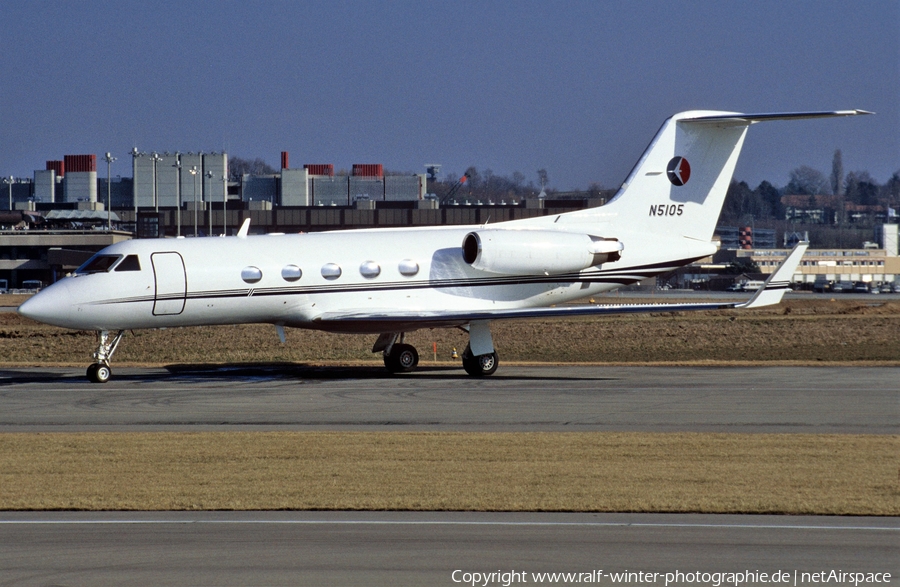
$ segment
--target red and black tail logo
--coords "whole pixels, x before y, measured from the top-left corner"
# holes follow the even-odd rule
[[[667,175],[670,182],[676,186],[682,186],[689,181],[691,170],[689,163],[686,159],[680,156],[676,156],[669,161],[667,168]]]

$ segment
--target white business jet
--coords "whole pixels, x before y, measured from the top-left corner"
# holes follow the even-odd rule
[[[614,198],[604,206],[549,216],[486,225],[337,231],[305,234],[248,236],[247,221],[236,237],[216,238],[129,240],[103,249],[72,274],[38,293],[19,307],[19,314],[45,323],[73,329],[98,331],[99,345],[86,375],[93,382],[106,382],[111,376],[110,361],[125,332],[134,329],[243,323],[272,323],[284,342],[284,327],[378,335],[372,351],[383,353],[385,366],[392,372],[411,371],[419,363],[417,349],[404,342],[404,333],[423,328],[458,327],[467,331],[470,339],[461,359],[464,369],[473,376],[491,375],[499,365],[490,330],[491,321],[501,319],[756,307],[779,303],[808,244],[800,243],[750,300],[743,302],[621,305],[563,304],[671,271],[716,252],[711,240],[748,126],[758,122],[867,114],[859,110],[821,112],[752,114],[711,111],[685,111],[666,120]]]

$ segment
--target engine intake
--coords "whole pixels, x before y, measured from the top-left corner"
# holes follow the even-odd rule
[[[537,230],[486,229],[468,233],[462,241],[463,260],[474,268],[484,271],[501,274],[550,275],[574,272],[605,263],[619,260],[624,246],[617,239],[557,231]]]

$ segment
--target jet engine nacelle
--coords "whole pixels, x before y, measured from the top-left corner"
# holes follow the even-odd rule
[[[604,238],[590,235],[555,231],[535,230],[485,229],[468,233],[462,241],[463,259],[473,267],[480,270],[500,274],[551,275],[578,271],[607,262],[618,261],[624,246],[616,239]]]

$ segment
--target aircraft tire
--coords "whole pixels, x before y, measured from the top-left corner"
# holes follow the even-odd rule
[[[111,377],[111,370],[109,366],[100,363],[96,363],[89,366],[86,373],[88,380],[93,383],[107,383]]]
[[[384,355],[384,362],[387,369],[392,373],[408,372],[414,370],[418,363],[419,357],[417,351],[412,345],[404,344],[395,344],[391,350],[390,355]]]
[[[468,374],[472,376],[490,376],[496,371],[499,365],[499,361],[496,351],[488,354],[477,356],[472,355],[470,348],[467,346],[462,356],[463,367]]]

